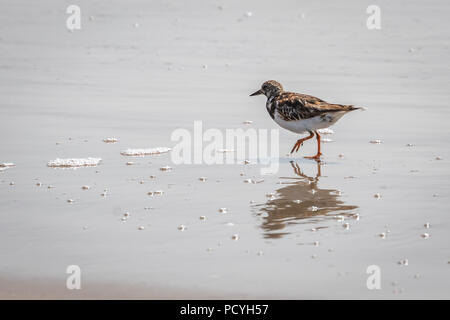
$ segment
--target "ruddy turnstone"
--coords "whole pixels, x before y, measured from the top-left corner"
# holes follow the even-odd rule
[[[308,132],[309,136],[299,139],[291,150],[291,153],[298,151],[303,142],[312,138],[316,135],[318,149],[316,156],[306,157],[305,158],[320,160],[321,153],[320,142],[320,136],[317,130],[329,127],[335,123],[345,114],[350,111],[361,109],[352,105],[330,104],[316,97],[304,94],[289,92],[284,91],[281,84],[273,80],[269,80],[262,84],[261,89],[250,95],[253,96],[264,94],[267,98],[266,107],[272,119],[283,128],[296,133],[301,133]]]

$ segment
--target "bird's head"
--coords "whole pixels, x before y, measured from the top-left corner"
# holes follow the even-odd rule
[[[280,94],[283,90],[283,89],[282,85],[278,82],[274,80],[270,80],[263,83],[260,90],[257,91],[250,95],[250,96],[254,96],[264,94],[267,98]]]

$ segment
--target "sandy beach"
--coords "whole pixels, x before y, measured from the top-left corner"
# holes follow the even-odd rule
[[[80,0],[81,29],[70,32],[66,27],[68,1],[3,0],[0,12],[0,165],[0,237],[0,299],[450,299],[450,164],[449,105],[450,59],[449,26],[450,2],[442,0],[376,1],[381,10],[381,30],[366,28],[368,1],[265,1]],[[316,143],[310,139],[295,155],[288,154],[299,136],[283,129],[279,131],[279,170],[272,174],[261,174],[262,165],[253,159],[239,159],[233,164],[174,164],[172,133],[179,128],[194,132],[194,121],[201,121],[204,129],[274,130],[279,128],[266,112],[264,97],[249,97],[266,79],[280,80],[287,90],[310,94],[332,102],[368,107],[365,111],[352,111],[331,128],[334,133],[324,135],[322,163],[302,158],[315,153]],[[71,264],[81,268],[81,290],[66,289],[67,269]],[[382,287],[371,291],[367,286],[368,266],[379,266]]]

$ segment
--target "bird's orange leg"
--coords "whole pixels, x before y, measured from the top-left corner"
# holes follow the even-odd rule
[[[320,161],[320,156],[322,155],[321,151],[321,147],[320,142],[321,137],[317,131],[314,131],[316,135],[317,142],[318,148],[317,154],[314,156],[306,156],[305,158],[309,159],[313,159],[317,161]]]
[[[298,140],[294,146],[291,151],[291,155],[294,151],[296,152],[298,151],[300,147],[303,143],[305,141],[310,139],[314,137],[314,133],[311,131],[309,131],[310,135],[304,138]]]

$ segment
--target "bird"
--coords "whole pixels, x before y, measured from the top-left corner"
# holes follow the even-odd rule
[[[350,105],[346,105],[329,103],[316,97],[305,94],[284,91],[283,86],[278,82],[274,80],[269,80],[264,82],[259,90],[249,95],[251,96],[264,95],[267,97],[266,108],[271,118],[281,127],[297,134],[310,133],[307,137],[302,138],[297,141],[291,150],[291,154],[298,151],[305,141],[312,139],[315,134],[317,141],[317,154],[313,156],[306,156],[305,158],[320,161],[321,154],[320,135],[317,130],[327,128],[335,123],[344,115],[348,112],[363,108]]]

